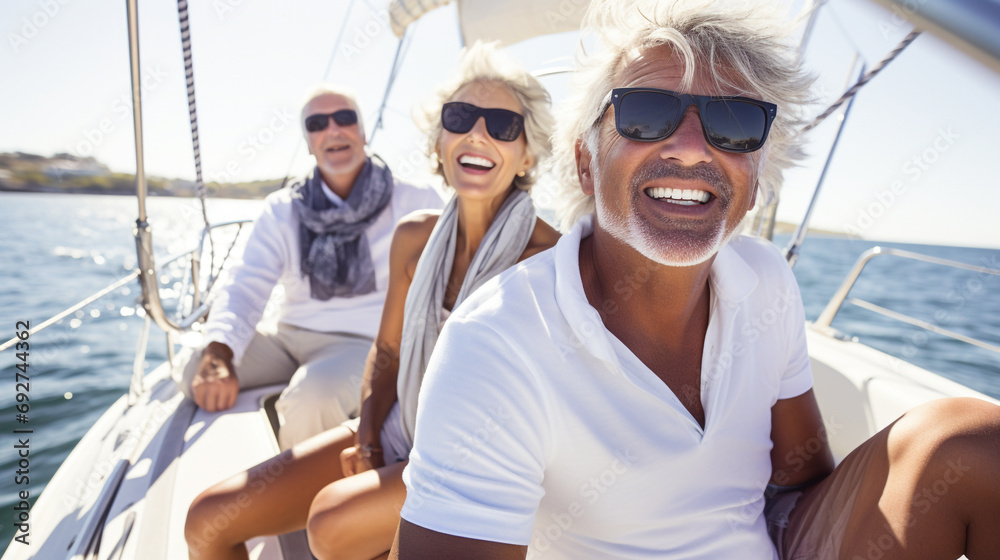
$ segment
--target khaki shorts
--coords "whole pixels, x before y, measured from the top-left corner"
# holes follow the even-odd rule
[[[781,560],[837,560],[856,497],[872,452],[877,446],[864,445],[842,462],[834,472],[821,482],[804,490],[781,492],[768,498],[764,508],[769,532]]]

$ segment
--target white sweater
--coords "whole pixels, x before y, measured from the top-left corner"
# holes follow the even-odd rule
[[[366,231],[376,274],[376,290],[371,293],[349,298],[334,298],[324,301],[311,298],[309,280],[300,272],[299,221],[293,206],[290,189],[282,189],[269,195],[246,246],[241,263],[233,268],[225,285],[213,304],[206,328],[206,342],[217,341],[227,345],[234,351],[234,363],[238,365],[262,317],[270,312],[269,305],[279,305],[277,321],[317,332],[335,332],[361,335],[374,338],[377,333],[388,282],[390,245],[395,225],[402,217],[416,210],[442,208],[441,198],[433,189],[406,184],[396,180],[391,202]],[[278,283],[284,288],[284,299],[268,304],[273,289]],[[323,191],[336,203],[343,202],[326,187]]]

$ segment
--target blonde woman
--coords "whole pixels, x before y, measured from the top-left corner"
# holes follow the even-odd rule
[[[417,395],[426,365],[444,320],[473,290],[503,270],[554,245],[560,234],[536,216],[528,191],[536,179],[537,164],[550,154],[551,118],[548,93],[533,76],[499,55],[491,45],[476,44],[464,53],[456,77],[438,91],[438,99],[425,114],[430,156],[454,195],[442,212],[413,213],[398,224],[391,247],[389,285],[379,331],[366,365],[360,417],[356,423],[331,430],[203,492],[190,508],[185,533],[192,559],[248,558],[244,542],[254,536],[287,532],[307,527],[311,551],[320,559],[385,557],[392,543],[405,495],[402,475],[413,440]],[[224,530],[211,525],[219,511],[240,511]]]

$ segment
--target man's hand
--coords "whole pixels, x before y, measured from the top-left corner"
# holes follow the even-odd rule
[[[222,411],[231,408],[235,403],[239,389],[239,385],[232,360],[233,352],[227,345],[217,342],[211,342],[203,352],[197,372],[192,382],[191,390],[194,401],[198,406],[210,412]]]
[[[384,466],[384,459],[382,455],[382,451],[373,449],[369,457],[365,457],[361,450],[360,444],[347,448],[341,452],[341,466],[345,477],[349,476]]]

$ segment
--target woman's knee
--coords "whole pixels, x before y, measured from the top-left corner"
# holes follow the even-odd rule
[[[337,484],[332,484],[323,489],[316,497],[311,504],[306,527],[309,544],[313,554],[320,560],[330,560],[344,557],[339,553],[349,548],[348,541],[352,532],[350,528],[350,514],[347,510],[346,497],[342,495]]]
[[[217,485],[204,491],[194,500],[189,508],[185,523],[184,532],[189,549],[193,551],[204,551],[214,549],[233,547],[241,541],[232,537],[232,531],[239,515],[241,509],[239,496],[223,489]]]

